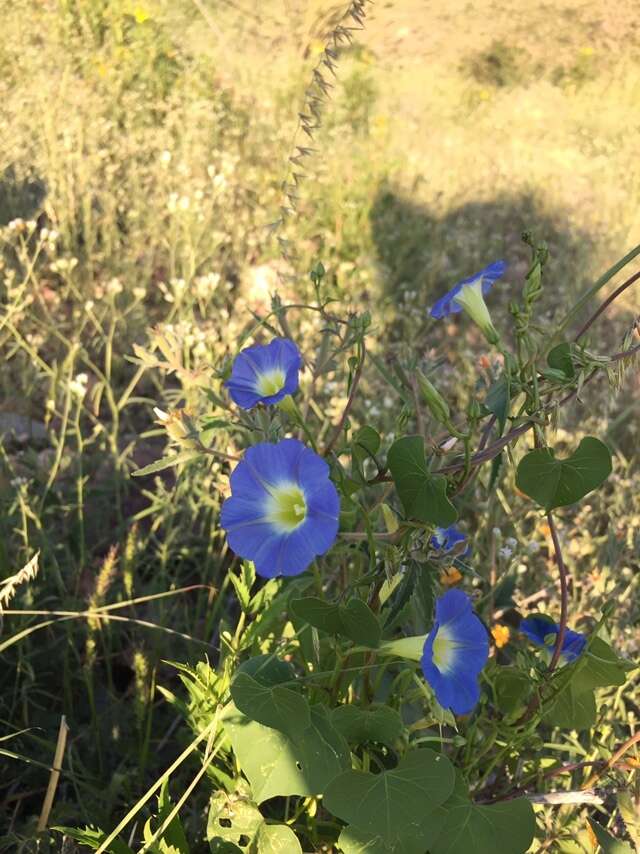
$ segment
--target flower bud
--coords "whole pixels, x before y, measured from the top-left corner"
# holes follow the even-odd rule
[[[419,369],[417,372],[417,380],[424,399],[432,414],[440,423],[447,424],[450,419],[450,411],[446,401],[435,387]]]

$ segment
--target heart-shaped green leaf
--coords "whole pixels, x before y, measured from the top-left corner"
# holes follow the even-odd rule
[[[556,459],[553,452],[548,449],[536,449],[525,455],[518,466],[516,484],[519,489],[543,507],[547,512],[557,507],[565,506],[575,503],[602,483],[612,471],[611,454],[606,445],[595,437],[585,437],[571,456],[563,460]]]
[[[413,830],[421,830],[426,814],[431,813],[448,798],[452,791],[454,782],[454,768],[445,756],[426,749],[418,749],[407,753],[396,768],[376,775],[353,770],[345,772],[331,782],[325,792],[323,800],[324,806],[331,812],[364,833],[381,839],[386,845],[392,845]]]
[[[354,597],[345,605],[337,605],[316,597],[306,597],[301,599],[295,599],[291,601],[291,608],[296,615],[314,627],[332,634],[339,634],[349,638],[358,644],[373,648],[377,647],[380,641],[382,631],[377,618],[365,602]]]
[[[246,672],[239,672],[231,685],[231,695],[238,709],[249,718],[266,726],[288,732],[304,730],[310,725],[309,704],[301,694],[280,685],[268,686],[262,685]]]
[[[424,447],[424,440],[422,436],[407,436],[396,441],[389,450],[387,457],[387,464],[392,476],[399,496],[407,516],[422,522],[431,523],[441,527],[446,527],[454,523],[458,518],[456,509],[447,496],[447,481],[444,476],[431,474],[427,466]]]
[[[600,687],[623,685],[625,681],[625,671],[636,667],[633,663],[619,659],[609,645],[600,638],[594,638],[587,649],[567,671],[570,679],[557,694],[545,714],[546,720],[553,726],[579,730],[586,729],[594,725],[597,716],[594,689]]]
[[[436,812],[432,821],[426,825],[428,839],[427,846],[431,854],[514,854],[523,854],[529,849],[535,833],[535,816],[530,802],[523,798],[487,806],[474,804],[468,797],[466,785],[458,773],[453,794]]]
[[[318,705],[308,707],[310,724],[303,729],[294,721],[289,728],[285,720],[285,731],[261,725],[240,712],[231,703],[225,710],[223,722],[234,752],[242,770],[250,782],[253,796],[258,805],[271,797],[293,795],[308,796],[322,794],[330,782],[350,766],[350,754],[347,743],[331,724],[325,707]]]
[[[369,741],[381,742],[392,746],[399,737],[403,729],[402,721],[398,712],[387,706],[382,706],[365,709],[352,705],[342,705],[333,710],[331,714],[331,721],[336,730],[342,734],[349,743],[359,744]]]

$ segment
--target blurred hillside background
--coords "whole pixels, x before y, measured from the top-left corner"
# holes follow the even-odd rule
[[[305,297],[310,267],[322,260],[332,287],[348,305],[371,308],[383,349],[409,347],[434,357],[444,351],[456,368],[442,376],[453,392],[469,383],[470,361],[483,348],[472,331],[458,337],[455,326],[435,329],[425,314],[438,293],[500,256],[509,261],[508,284],[515,287],[528,269],[529,250],[520,239],[524,228],[550,244],[545,301],[549,320],[635,244],[640,233],[640,24],[636,0],[562,0],[552,3],[486,0],[377,0],[368,10],[366,28],[340,50],[322,125],[310,142],[298,128],[298,115],[327,35],[345,4],[312,0],[0,0],[0,436],[0,578],[9,577],[40,551],[40,572],[11,602],[12,608],[71,610],[155,595],[196,583],[225,588],[226,551],[218,531],[219,469],[197,464],[177,480],[170,474],[131,482],[130,471],[162,455],[165,435],[153,426],[152,407],[185,403],[185,393],[171,375],[133,363],[134,345],[148,347],[161,334],[197,386],[197,366],[219,367],[278,289],[284,297]],[[155,687],[179,682],[164,661],[204,655],[224,614],[225,596],[195,591],[129,607],[126,619],[154,622],[159,628],[71,619],[4,645],[30,622],[6,614],[0,644],[0,719],[11,738],[0,782],[5,851],[13,851],[32,832],[41,807],[50,763],[61,713],[69,715],[71,778],[63,780],[55,808],[56,822],[110,825],[174,757],[177,719]],[[640,515],[637,443],[637,379],[631,377],[619,398],[593,388],[566,427],[594,418],[617,453],[615,496],[582,510],[569,558],[585,565],[572,606],[574,617],[609,597],[621,572],[636,577]],[[298,210],[279,233],[297,250],[295,263],[285,259],[267,225],[277,219],[296,144],[317,150],[305,163]],[[639,304],[631,288],[591,338],[595,352],[616,351]],[[637,650],[638,612],[631,595],[622,601],[618,640],[629,655]],[[345,389],[326,387],[326,413],[339,413]],[[369,410],[394,414],[395,401],[373,393]],[[631,694],[620,718],[639,713]],[[505,314],[508,285],[494,290]]]

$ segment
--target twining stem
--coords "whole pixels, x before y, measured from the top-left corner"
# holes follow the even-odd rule
[[[554,547],[556,561],[559,571],[560,576],[561,598],[561,608],[559,629],[552,657],[548,669],[548,673],[552,672],[558,664],[561,655],[567,628],[568,610],[568,587],[567,572],[562,553],[556,525],[551,512],[547,513],[547,519]]]
[[[361,352],[359,362],[351,384],[348,399],[338,424],[336,426],[323,452],[324,456],[328,456],[340,438],[348,415],[354,403],[357,390],[362,374],[366,352],[364,339],[361,340]]]
[[[640,254],[640,245],[633,248],[628,254],[621,259],[601,276],[596,282],[577,302],[568,313],[555,331],[555,335],[560,335],[564,330],[579,313],[582,309],[598,292],[607,282],[629,263]]]
[[[585,323],[576,335],[574,340],[577,341],[586,333],[591,326],[608,307],[613,302],[627,289],[640,279],[640,270],[624,282],[614,291],[610,295],[599,307],[595,312]]]
[[[621,746],[607,761],[604,766],[594,771],[584,785],[584,789],[591,788],[596,781],[618,763],[618,762],[627,751],[636,744],[640,742],[640,731],[627,740]]]

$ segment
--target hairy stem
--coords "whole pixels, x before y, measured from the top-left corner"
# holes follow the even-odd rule
[[[567,627],[568,611],[568,583],[567,572],[562,553],[556,525],[551,512],[547,513],[547,519],[550,530],[554,548],[556,561],[559,571],[560,576],[561,598],[561,608],[560,623],[552,658],[549,664],[548,673],[552,672],[558,664],[561,655]]]

